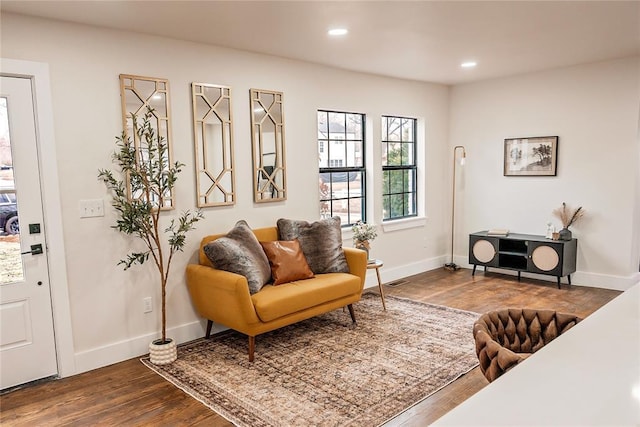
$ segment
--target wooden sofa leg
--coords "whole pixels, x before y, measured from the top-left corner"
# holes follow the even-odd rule
[[[352,319],[352,321],[355,325],[356,321],[355,314],[352,304],[347,305],[349,312]]]
[[[248,339],[248,350],[249,362],[253,362],[254,361],[255,343],[255,337],[253,336],[249,336]]]
[[[210,338],[212,326],[213,326],[213,322],[212,320],[208,320],[207,325],[205,338],[208,339]]]

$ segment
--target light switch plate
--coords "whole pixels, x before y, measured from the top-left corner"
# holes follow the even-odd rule
[[[104,216],[104,203],[102,199],[87,199],[79,201],[79,206],[80,218],[96,217],[100,217]]]

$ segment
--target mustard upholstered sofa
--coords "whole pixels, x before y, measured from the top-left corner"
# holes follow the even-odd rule
[[[270,284],[264,285],[258,292],[251,294],[246,276],[213,268],[212,264],[205,253],[204,248],[207,244],[226,235],[219,234],[204,237],[201,242],[199,253],[199,264],[188,264],[187,269],[187,282],[192,301],[198,313],[208,320],[206,338],[210,337],[213,322],[248,335],[248,351],[249,361],[254,361],[255,341],[256,336],[338,308],[348,307],[353,323],[356,321],[352,304],[360,300],[365,281],[367,258],[365,251],[353,248],[343,248],[350,273],[334,273],[316,274],[313,278],[295,281],[274,286]],[[278,227],[269,227],[252,230],[259,242],[278,241]]]

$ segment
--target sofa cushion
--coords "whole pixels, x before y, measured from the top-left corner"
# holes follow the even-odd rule
[[[350,272],[342,247],[342,234],[340,226],[340,217],[334,217],[310,223],[306,221],[283,219],[277,221],[278,232],[280,240],[289,240],[298,239],[311,270],[316,274],[341,272],[346,273]]]
[[[273,285],[278,285],[292,281],[306,279],[314,277],[313,273],[309,267],[298,240],[296,239],[291,241],[282,241],[260,242],[263,248],[271,266],[271,274],[273,281]]]
[[[354,275],[342,273],[319,274],[312,279],[289,282],[278,286],[265,285],[260,292],[251,296],[257,314],[262,322],[267,322],[328,302],[361,292],[361,284],[360,277]]]
[[[240,274],[247,278],[250,293],[258,292],[271,278],[271,271],[268,260],[260,244],[246,221],[242,220],[237,222],[233,229],[223,237],[217,239],[205,245],[203,250],[214,268]]]

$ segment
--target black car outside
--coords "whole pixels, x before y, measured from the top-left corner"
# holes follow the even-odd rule
[[[7,234],[19,234],[19,229],[18,214],[15,193],[0,193],[0,228]]]

